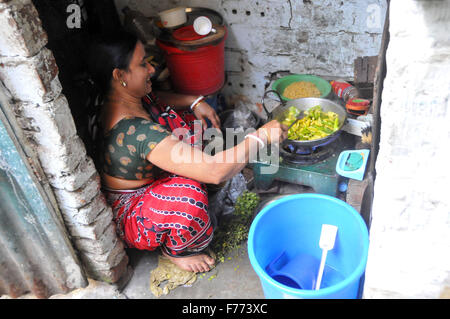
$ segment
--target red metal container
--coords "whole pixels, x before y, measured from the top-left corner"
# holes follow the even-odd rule
[[[214,45],[205,45],[199,46],[193,49],[185,50],[165,42],[157,40],[156,43],[165,53],[167,65],[170,72],[171,80],[175,90],[179,93],[198,95],[209,95],[215,93],[223,86],[225,78],[224,65],[224,47],[226,36],[226,32],[220,42]]]

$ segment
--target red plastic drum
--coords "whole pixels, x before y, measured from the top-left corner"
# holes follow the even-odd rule
[[[156,43],[165,53],[167,65],[170,72],[171,80],[175,90],[180,93],[196,95],[209,95],[215,93],[223,86],[225,78],[224,65],[224,46],[227,33],[225,29],[225,34],[218,44],[212,45],[208,44],[199,46],[189,50],[183,50],[174,46],[174,45],[157,40]]]

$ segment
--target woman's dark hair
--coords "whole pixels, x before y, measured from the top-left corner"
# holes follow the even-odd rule
[[[121,30],[106,35],[96,36],[90,45],[88,57],[88,69],[92,78],[101,91],[102,95],[106,95],[109,91],[112,77],[112,73],[115,68],[124,70],[128,70],[131,59],[137,43],[138,39],[134,34]]]

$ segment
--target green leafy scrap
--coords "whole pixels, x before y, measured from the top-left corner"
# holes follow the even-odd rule
[[[218,228],[214,235],[214,238],[211,245],[211,248],[216,255],[216,262],[225,262],[225,256],[232,251],[240,247],[242,242],[248,239],[248,234],[253,214],[260,201],[260,197],[255,193],[248,191],[244,191],[236,200],[234,213],[232,217],[224,221]]]

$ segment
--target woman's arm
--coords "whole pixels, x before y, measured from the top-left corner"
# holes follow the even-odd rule
[[[161,141],[147,157],[150,162],[164,170],[179,175],[194,179],[201,182],[214,184],[218,184],[229,179],[242,170],[246,165],[249,159],[251,153],[255,153],[259,146],[259,142],[255,139],[251,138],[247,138],[242,142],[234,147],[211,156],[198,149],[191,147],[189,144],[181,142],[170,136]],[[265,133],[262,129],[257,130],[257,135],[266,143],[277,138],[281,141],[285,139],[287,134],[287,127],[275,121],[267,123],[264,127]],[[267,136],[266,132],[270,132]]]
[[[202,182],[213,184],[218,184],[233,176],[234,172],[239,172],[245,165],[249,158],[250,147],[256,148],[256,144],[248,138],[234,148],[219,153],[213,156],[207,154],[198,149],[192,147],[188,144],[183,142],[177,141],[171,137],[167,137],[159,143],[147,158],[153,164],[166,171]],[[226,152],[231,159],[229,163],[219,158],[226,157]]]

